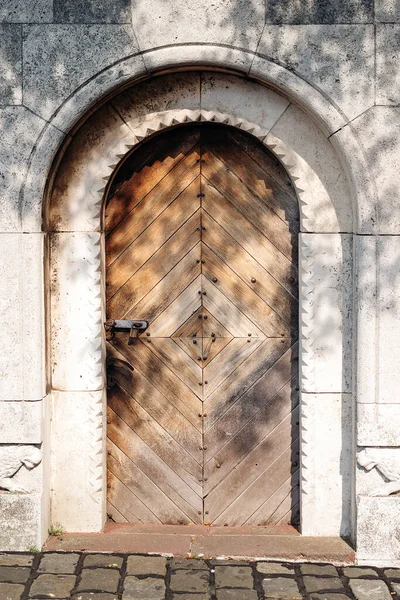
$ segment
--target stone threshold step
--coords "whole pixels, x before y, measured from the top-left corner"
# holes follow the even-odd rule
[[[51,536],[43,548],[48,551],[74,551],[149,554],[165,554],[177,557],[197,556],[201,555],[205,558],[223,557],[237,559],[264,559],[298,562],[328,562],[339,566],[355,564],[355,552],[346,541],[338,537],[311,537],[301,536],[293,527],[256,527],[252,528],[192,526],[119,524],[108,524],[102,533],[65,533],[60,537]]]

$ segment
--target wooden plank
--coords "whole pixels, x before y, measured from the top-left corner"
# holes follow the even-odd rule
[[[233,337],[258,337],[264,340],[265,336],[259,328],[252,322],[248,319],[246,315],[237,308],[225,295],[220,292],[218,288],[203,275],[201,288],[205,294],[202,298],[203,305],[211,314],[216,315],[221,324],[225,327]]]
[[[202,178],[202,190],[205,195],[202,199],[202,208],[216,221],[256,260],[282,285],[290,292],[293,293],[293,283],[297,281],[297,267],[289,260],[259,231],[221,194],[207,181]]]
[[[167,240],[137,272],[121,286],[108,303],[107,307],[109,315],[117,315],[124,314],[150,292],[155,285],[179,262],[183,259],[186,255],[200,240],[200,215],[198,210]]]
[[[193,452],[194,441],[199,443],[197,432],[190,436],[186,434],[185,438],[190,440],[190,448],[181,445],[183,436],[171,419],[167,422],[165,417],[160,415],[160,410],[156,412],[150,409],[146,411],[125,389],[118,385],[109,390],[109,406],[135,433],[198,494],[202,491],[199,482],[201,478],[202,466],[198,461],[201,455],[197,445],[197,452]],[[174,439],[174,434],[178,430],[179,440]],[[192,427],[186,427],[185,431],[190,431]],[[194,456],[190,454],[190,449]]]
[[[262,525],[267,525],[290,524],[292,520],[292,510],[297,504],[299,500],[299,469],[289,474],[285,482],[272,494],[266,499],[263,503],[243,524],[247,526]],[[298,440],[295,440],[291,447],[298,447]],[[290,464],[290,451],[287,459]]]
[[[197,179],[195,186],[199,184],[199,166],[197,162],[199,158],[199,150],[195,149],[170,172],[167,177],[158,183],[154,188],[118,225],[113,231],[109,232],[106,238],[106,264],[108,268],[118,257],[168,206],[188,188],[193,181]],[[196,195],[200,191],[197,189]]]
[[[202,338],[202,318],[203,308],[200,306],[195,313],[188,318],[172,335],[173,339],[182,338]]]
[[[151,225],[146,229],[131,243],[125,246],[124,250],[114,262],[107,270],[107,299],[110,299],[120,288],[134,274],[198,209],[200,205],[196,194],[194,188],[197,188],[197,184],[193,187],[191,186],[180,196],[157,218],[155,218]],[[108,241],[106,241],[106,252],[108,252]],[[119,227],[116,232],[117,235]]]
[[[226,263],[222,260],[204,243],[202,243],[202,259],[204,262],[202,271],[206,278],[212,283],[243,313],[268,337],[290,337],[290,327],[279,315],[230,269]],[[281,287],[276,282],[272,293],[278,294]],[[243,249],[242,253],[246,253]]]
[[[169,523],[173,519],[184,522],[186,525],[189,520],[183,511],[156,485],[141,470],[137,465],[114,444],[111,440],[107,440],[107,450],[109,458],[109,468],[125,485],[130,492],[139,498],[143,500],[148,508],[159,522],[165,523],[167,518]]]
[[[119,511],[125,514],[129,515],[130,522],[135,522],[160,524],[160,520],[147,508],[146,504],[131,492],[118,478],[115,474],[108,469],[107,476],[108,496],[109,494],[110,501],[115,503]]]
[[[216,136],[212,136],[212,141],[207,140],[207,146],[222,159],[225,164],[234,171],[253,193],[270,206],[282,220],[288,223],[293,231],[298,232],[299,228],[299,206],[295,191],[288,175],[277,159],[264,147],[255,143],[239,131],[232,132],[227,130],[227,139],[219,140]]]
[[[298,392],[293,389],[295,382],[290,381],[272,398],[268,401],[264,407],[254,415],[243,427],[241,422],[237,424],[237,430],[233,432],[226,444],[213,455],[209,453],[205,459],[204,472],[208,479],[209,490],[211,489],[232,470],[236,467],[238,463],[274,429],[284,419],[290,414],[298,404]],[[209,441],[205,437],[205,444]],[[216,464],[220,465],[216,470]]]
[[[199,140],[199,130],[180,136],[176,130],[172,138],[167,139],[157,138],[156,144],[145,144],[134,152],[124,163],[118,173],[118,177],[126,179],[113,194],[107,204],[105,214],[105,230],[110,233],[154,187],[186,156]]]
[[[276,312],[288,323],[294,323],[294,329],[297,333],[298,326],[297,317],[297,310],[298,298],[290,293],[282,286],[243,248],[207,213],[202,211],[202,223],[205,228],[202,234],[202,239],[220,258],[224,260],[233,271]]]
[[[277,394],[295,373],[292,372],[291,355],[291,351],[287,351],[283,356],[272,365],[257,381],[254,385],[250,388],[234,403],[233,403],[211,427],[205,430],[204,435],[206,442],[207,449],[206,454],[206,460],[214,455],[225,445],[238,429],[238,424],[243,427],[271,398]]]
[[[201,304],[201,294],[198,293],[201,289],[200,282],[200,278],[197,279],[184,289],[180,295],[155,319],[150,324],[152,337],[170,337],[191,315],[197,311]]]
[[[198,362],[193,360],[170,338],[159,338],[154,337],[146,339],[149,343],[148,348],[155,353],[158,358],[163,361],[170,370],[180,379],[200,398],[202,397],[202,391],[201,387],[202,379],[202,369]]]
[[[140,341],[133,345],[125,345],[113,340],[113,345],[124,355],[126,360],[136,368],[163,395],[184,414],[197,429],[201,429],[201,425],[196,423],[196,416],[201,406],[199,398],[179,379],[175,376],[173,372],[147,348],[146,344]]]
[[[203,358],[202,365],[203,369],[205,367],[218,356],[223,349],[232,341],[232,338],[224,337],[215,337],[207,338],[202,338],[203,346],[203,350],[202,354]]]
[[[216,358],[204,367],[204,378],[208,383],[204,391],[204,399],[208,398],[237,367],[244,362],[247,357],[260,345],[262,340],[258,338],[233,338],[230,342],[216,357]]]
[[[187,516],[190,522],[197,522],[198,516],[198,511],[202,509],[202,499],[167,465],[158,457],[156,453],[149,448],[109,407],[108,410],[108,437],[124,454],[128,456],[145,475]]]
[[[212,337],[221,338],[232,338],[231,334],[227,331],[217,319],[217,318],[208,311],[203,307],[202,313],[203,317],[203,338],[208,338]]]
[[[288,225],[264,202],[252,193],[232,171],[228,169],[225,163],[220,161],[215,154],[206,151],[202,153],[202,173],[213,186],[228,200],[282,253],[290,260],[296,260],[294,253],[296,247],[292,243],[292,235],[297,236],[299,230],[291,232]],[[243,171],[247,170],[247,164],[239,166],[238,170]]]
[[[202,338],[188,337],[189,338],[182,337],[173,338],[174,343],[176,343],[193,361],[197,361],[199,365],[202,365],[202,357],[203,353],[202,349],[203,345],[203,341]]]
[[[195,419],[185,404],[183,406],[184,414],[174,404],[155,388],[153,384],[138,370],[136,363],[133,372],[122,366],[108,367],[108,372],[120,387],[128,393],[163,429],[169,433],[172,437],[190,456],[188,457],[180,456],[180,462],[188,472],[195,472],[197,464],[202,464],[202,454],[199,448],[199,426],[197,413]],[[107,344],[107,356],[124,361],[126,357],[109,344]],[[176,400],[178,406],[180,401]],[[188,413],[188,418],[184,413]],[[190,419],[194,421],[193,425]]]
[[[127,523],[128,519],[119,512],[111,503],[111,502],[107,501],[107,515],[113,522],[118,523]]]
[[[208,488],[208,481],[205,485],[205,510],[209,511],[210,518],[214,521],[220,515],[231,505],[233,501],[249,487],[252,482],[258,478],[261,472],[275,461],[292,443],[292,420],[297,418],[298,408],[296,408],[293,415],[288,415],[258,446],[245,456],[238,466],[226,476],[222,482],[210,491]]]
[[[246,360],[242,369],[236,370],[229,376],[219,388],[217,392],[209,396],[204,402],[204,409],[208,416],[207,421],[207,427],[211,427],[235,401],[237,401],[289,348],[290,344],[289,340],[284,340],[283,345],[278,339],[265,339],[260,346]]]
[[[201,268],[200,262],[201,247],[199,242],[145,297],[144,297],[125,314],[123,318],[129,319],[133,319],[137,318],[147,320],[151,325],[155,320],[178,296],[184,289],[190,285],[197,286],[201,284],[200,276]]]

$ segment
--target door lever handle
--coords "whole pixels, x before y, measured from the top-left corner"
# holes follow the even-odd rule
[[[146,330],[148,326],[148,322],[143,320],[109,320],[105,322],[106,338],[108,340],[113,338],[115,331],[120,330],[129,330],[128,345],[132,345],[137,338],[140,331]]]

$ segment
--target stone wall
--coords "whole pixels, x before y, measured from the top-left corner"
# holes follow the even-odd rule
[[[312,328],[320,336],[311,366],[304,366],[303,417],[326,426],[326,436],[340,445],[341,457],[334,464],[318,459],[307,463],[307,472],[326,481],[328,490],[335,473],[341,475],[350,498],[345,502],[353,524],[359,562],[400,565],[400,545],[392,530],[400,527],[399,497],[374,496],[386,473],[398,473],[400,405],[396,395],[399,376],[400,324],[399,237],[400,131],[400,64],[397,58],[400,39],[400,3],[396,0],[349,0],[311,3],[282,0],[171,1],[89,0],[78,3],[71,0],[0,0],[0,53],[2,69],[0,80],[0,272],[2,285],[0,295],[0,450],[6,463],[17,448],[41,448],[41,463],[28,469],[23,458],[16,459],[17,474],[9,475],[20,490],[0,494],[0,512],[4,515],[0,535],[0,548],[22,550],[42,543],[50,521],[50,490],[55,475],[82,466],[69,460],[66,447],[63,463],[50,465],[50,421],[58,423],[66,406],[79,402],[77,393],[87,391],[87,424],[97,419],[101,384],[85,380],[86,389],[70,380],[63,384],[63,371],[74,358],[66,354],[64,363],[51,364],[46,324],[50,314],[49,286],[68,285],[68,278],[47,281],[50,243],[47,232],[58,231],[51,244],[72,232],[94,232],[83,219],[81,204],[69,205],[76,221],[69,229],[50,221],[46,203],[57,161],[76,139],[83,119],[117,92],[160,71],[196,69],[225,70],[259,83],[259,103],[252,101],[245,108],[246,120],[262,127],[280,157],[278,140],[295,154],[285,151],[287,169],[292,166],[288,156],[302,156],[296,163],[300,174],[318,171],[320,164],[329,162],[319,178],[303,179],[320,194],[329,187],[328,201],[303,212],[302,235],[305,258],[310,257],[308,235],[320,235],[313,247],[318,261]],[[88,143],[94,148],[110,124],[173,108],[176,97],[167,87],[141,98],[128,93],[116,110],[103,108]],[[224,97],[224,80],[217,77],[202,88],[202,106],[181,73],[184,109],[225,112],[217,100]],[[272,122],[265,123],[260,105],[268,106],[269,86],[288,103]],[[329,339],[330,359],[326,368],[325,336],[320,324],[327,306],[341,307]],[[356,465],[352,454],[355,443],[359,447],[384,448],[368,464],[372,471]],[[328,257],[338,254],[338,237],[345,252],[339,278]],[[101,196],[92,203],[89,221],[101,210]],[[242,94],[230,99],[240,113],[244,102]],[[336,224],[324,229],[324,217],[331,212]],[[327,253],[321,238],[336,235]],[[96,435],[88,442],[94,453],[99,453]],[[326,142],[337,154],[326,161]],[[57,341],[61,350],[69,341],[61,335]],[[299,202],[303,204],[304,190],[298,185]],[[54,515],[59,511],[56,497],[52,499]],[[371,523],[380,522],[377,530],[369,534]],[[314,127],[313,142],[307,144],[307,136]],[[345,177],[349,195],[342,190]],[[86,452],[84,443],[75,453]],[[93,480],[102,476],[94,469]],[[220,84],[220,94],[211,92]],[[88,182],[93,173],[84,172]]]

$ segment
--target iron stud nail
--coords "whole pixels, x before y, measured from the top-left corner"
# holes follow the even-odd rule
[[[202,360],[202,357],[200,356],[198,356],[197,360],[200,361]]]
[[[200,263],[205,264],[205,260],[204,259],[200,261],[202,262]]]
[[[247,339],[247,343],[250,343],[252,341],[249,339]]]
[[[111,484],[107,484],[107,488],[110,489],[111,488]]]
[[[203,291],[202,294],[205,295],[206,295],[206,291]]]
[[[251,280],[252,283],[256,283],[256,278],[252,277]]]
[[[151,343],[151,339],[147,339],[147,342],[150,343]]]
[[[250,333],[248,333],[248,337],[251,337],[253,335]]]
[[[147,331],[146,336],[150,336],[150,332],[148,332]]]
[[[207,227],[203,226],[200,228],[204,231],[207,229],[205,228]]]
[[[218,281],[217,277],[213,277],[212,281],[215,283]]]
[[[204,445],[203,450],[207,450],[207,447],[205,446]]]
[[[209,479],[206,477],[205,476],[204,481],[207,481]]]
[[[198,415],[201,419],[202,415],[201,412],[200,414],[199,412]]]
[[[193,344],[197,344],[197,340],[195,338],[193,341]]]
[[[204,315],[203,318],[205,320],[207,320],[208,317],[206,316],[208,315]]]
[[[221,466],[221,464],[217,463],[216,466],[216,467],[218,470]]]
[[[198,293],[200,295],[203,293],[199,290]]]
[[[199,382],[199,386],[202,386],[203,385],[202,382]]]
[[[200,263],[200,259],[197,259],[196,262],[198,265]]]
[[[206,386],[208,384],[208,380],[205,380],[204,383]]]
[[[205,515],[206,513],[208,516],[209,512],[210,511],[205,511]]]
[[[211,337],[215,337],[215,333],[213,331],[211,334]]]

